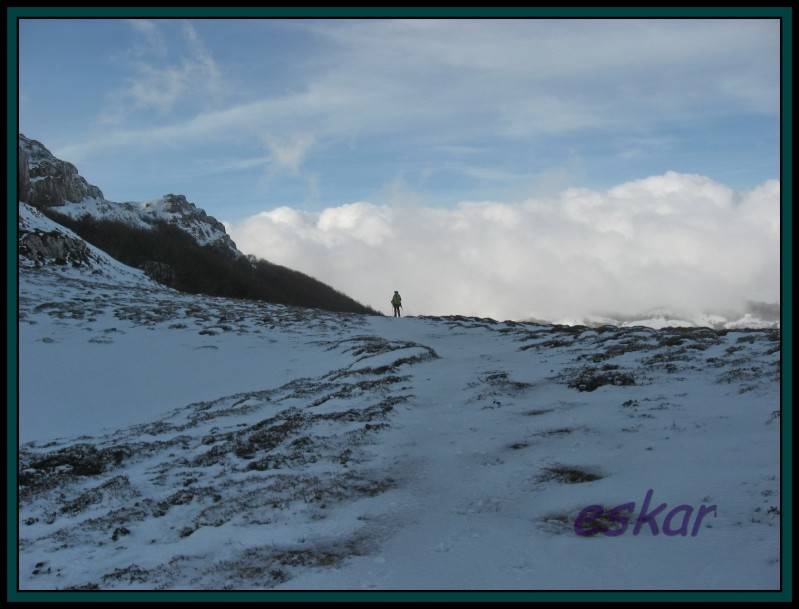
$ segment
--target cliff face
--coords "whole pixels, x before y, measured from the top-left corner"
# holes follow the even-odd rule
[[[96,186],[89,184],[73,164],[57,158],[41,143],[19,133],[18,140],[18,186],[19,200],[39,208],[50,208],[59,213],[74,218],[88,215],[99,220],[121,221],[139,228],[149,228],[159,221],[172,224],[189,234],[201,245],[211,245],[225,249],[237,256],[241,255],[222,223],[186,199],[185,195],[169,194],[150,202],[141,203],[131,202],[119,203],[106,200],[101,190]]]
[[[28,138],[20,134],[18,140],[18,178],[19,200],[40,207],[60,207],[70,202],[78,203],[88,198],[103,200],[103,194],[99,188],[90,184],[80,175],[74,165],[56,158],[39,142]]]

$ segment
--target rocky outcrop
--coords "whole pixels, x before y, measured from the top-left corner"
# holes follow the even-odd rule
[[[230,250],[238,255],[238,251],[235,244],[226,232],[224,225],[214,217],[207,214],[203,209],[188,201],[184,195],[170,193],[157,200],[145,203],[141,207],[142,218],[145,222],[152,223],[159,221],[165,221],[178,227],[194,237],[197,242],[203,245],[211,245]]]
[[[99,188],[88,183],[78,172],[74,165],[54,157],[46,147],[36,140],[32,140],[20,134],[18,140],[18,178],[19,200],[40,207],[62,206],[69,202],[79,202],[89,198],[103,200],[103,194]]]
[[[199,208],[194,204],[188,201],[184,195],[167,194],[163,198],[165,206],[165,210],[174,214],[179,214],[184,217],[200,221],[225,234],[225,229],[224,225],[212,216],[209,216],[203,209]]]
[[[19,255],[39,265],[51,263],[62,265],[71,264],[76,267],[90,264],[90,250],[84,241],[66,235],[57,231],[47,232],[35,231],[33,232],[21,232],[19,238]]]

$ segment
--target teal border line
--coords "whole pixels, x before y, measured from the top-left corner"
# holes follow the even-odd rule
[[[792,419],[793,392],[792,381],[792,315],[793,309],[792,228],[793,178],[792,174],[793,130],[793,69],[792,8],[781,22],[781,173],[780,189],[781,195],[781,333],[781,478],[782,574],[783,590],[788,598],[792,598],[792,513],[793,486],[792,467]]]
[[[16,160],[17,102],[17,19],[22,18],[185,17],[189,18],[308,17],[446,17],[655,18],[659,17],[686,18],[779,18],[781,22],[781,297],[782,359],[781,384],[782,514],[781,591],[410,591],[103,591],[17,591],[17,486],[16,482],[17,442],[17,343],[18,325],[16,316],[7,315],[7,543],[6,600],[20,602],[69,601],[73,602],[168,601],[206,602],[233,601],[266,602],[323,600],[353,602],[398,601],[444,601],[467,602],[504,601],[609,601],[622,602],[663,601],[783,602],[792,600],[792,380],[791,376],[792,350],[792,130],[793,123],[792,7],[760,7],[480,7],[458,8],[434,7],[251,7],[10,7],[6,9],[7,31],[7,247],[7,311],[17,311],[16,198]]]
[[[605,17],[609,18],[640,17],[713,17],[725,18],[736,17],[790,18],[792,8],[785,7],[608,7],[397,7],[187,7],[12,7],[8,9],[9,18],[38,17],[126,17],[134,16],[163,17],[175,16],[200,18],[209,17],[247,18],[252,17],[341,17],[440,17],[566,17],[586,18]]]
[[[6,503],[6,538],[7,542],[6,595],[7,600],[14,598],[17,581],[17,571],[16,564],[18,543],[17,532],[17,485],[16,481],[17,445],[18,364],[17,279],[16,224],[17,174],[17,137],[11,137],[17,131],[17,105],[18,101],[17,84],[17,22],[7,13],[7,60],[6,64],[7,80],[7,154],[6,253],[7,351],[7,411],[6,448],[7,456],[6,479],[7,488]],[[16,312],[12,318],[11,311]]]

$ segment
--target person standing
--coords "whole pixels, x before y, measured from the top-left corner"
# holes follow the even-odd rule
[[[395,289],[391,302],[394,312],[394,317],[401,317],[400,312],[402,305],[401,297],[399,293]]]

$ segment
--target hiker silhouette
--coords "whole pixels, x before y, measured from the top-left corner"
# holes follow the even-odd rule
[[[401,317],[400,312],[401,307],[402,309],[402,303],[400,294],[395,289],[393,296],[391,300],[391,305],[392,303],[394,313],[394,317]]]

